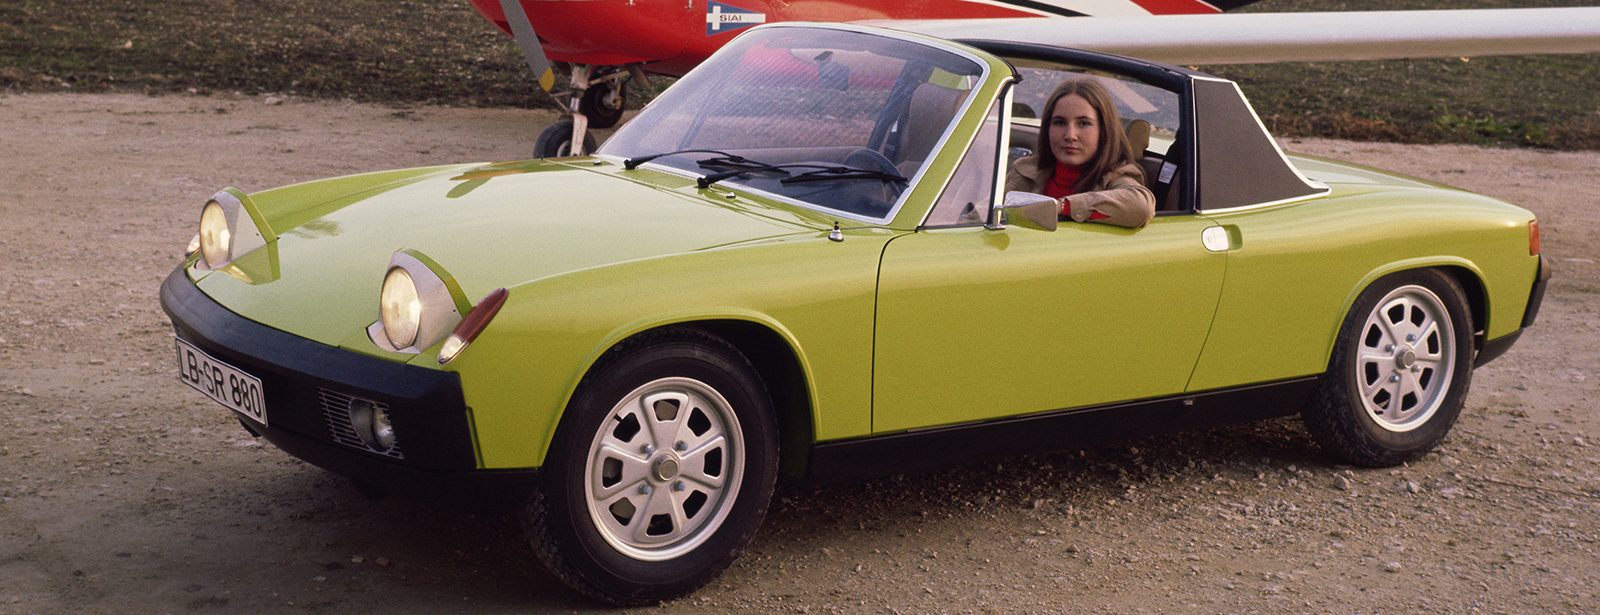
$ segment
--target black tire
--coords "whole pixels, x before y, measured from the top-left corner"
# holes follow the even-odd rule
[[[778,461],[778,438],[773,409],[764,384],[746,358],[724,340],[696,330],[671,329],[634,339],[607,353],[583,380],[562,419],[523,517],[533,548],[553,573],[579,592],[615,605],[644,605],[688,594],[718,576],[750,542],[766,511],[775,486]]]
[[[573,127],[573,121],[569,119],[564,119],[553,123],[541,132],[536,142],[534,153],[534,158],[554,158],[571,156],[571,138]],[[584,150],[585,154],[593,153],[596,146],[594,138],[586,131],[584,135]]]
[[[604,129],[616,126],[622,118],[626,106],[627,90],[624,82],[602,81],[587,88],[579,101],[579,111],[588,118],[590,127],[596,129]]]
[[[1453,278],[1433,269],[1404,271],[1381,278],[1362,292],[1346,316],[1315,399],[1302,414],[1310,434],[1326,452],[1344,462],[1365,467],[1386,467],[1403,463],[1429,452],[1447,435],[1460,413],[1471,380],[1473,355],[1472,322],[1463,288]]]

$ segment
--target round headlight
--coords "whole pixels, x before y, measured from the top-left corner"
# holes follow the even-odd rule
[[[415,343],[421,319],[421,302],[415,285],[410,275],[402,267],[394,267],[387,273],[382,287],[380,305],[380,314],[385,334],[393,346],[401,349],[410,347]]]
[[[200,226],[200,251],[208,266],[214,268],[226,263],[230,254],[231,242],[231,234],[223,207],[215,202],[209,202],[203,209]]]

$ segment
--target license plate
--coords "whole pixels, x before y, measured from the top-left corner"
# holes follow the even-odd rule
[[[175,339],[180,380],[221,404],[264,426],[267,424],[261,381],[241,370],[216,359],[181,339]]]

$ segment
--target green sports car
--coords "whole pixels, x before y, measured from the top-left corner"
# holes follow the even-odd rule
[[[1331,458],[1368,467],[1398,464],[1434,448],[1458,417],[1474,368],[1505,352],[1534,319],[1548,278],[1531,213],[1486,197],[1333,161],[1284,156],[1234,83],[1185,69],[1095,53],[1011,42],[953,41],[864,26],[783,23],[754,28],[670,88],[589,157],[431,167],[345,177],[250,193],[225,188],[205,203],[185,262],[164,281],[160,299],[175,326],[179,378],[237,414],[246,429],[296,456],[378,490],[466,488],[518,495],[532,546],[557,575],[580,592],[621,605],[647,603],[692,592],[725,569],[758,529],[779,473],[823,484],[1299,413]],[[1140,229],[1057,220],[1055,201],[1001,192],[1005,167],[1035,144],[1042,98],[1065,77],[1098,79],[1115,98],[1159,211]]]

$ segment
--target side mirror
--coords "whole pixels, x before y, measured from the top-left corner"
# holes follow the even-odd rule
[[[1050,197],[1032,193],[1013,191],[1006,194],[1003,203],[991,210],[989,220],[984,226],[991,230],[1001,230],[1008,223],[1025,228],[1052,232],[1058,229],[1058,213],[1060,209],[1059,201]]]

